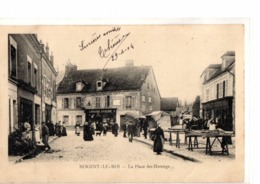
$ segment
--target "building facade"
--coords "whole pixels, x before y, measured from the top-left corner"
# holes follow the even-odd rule
[[[53,56],[50,57],[52,61],[48,58],[47,46],[45,51],[44,45],[39,42],[36,34],[8,34],[8,84],[9,106],[9,133],[10,133],[18,129],[19,130],[24,131],[24,126],[22,125],[26,122],[29,122],[32,128],[36,124],[38,124],[42,121],[44,121],[44,114],[45,108],[43,105],[43,88],[44,90],[43,73],[55,82],[56,73],[53,67],[53,62]],[[44,59],[48,66],[44,68]],[[56,99],[52,97],[51,102],[56,101]]]
[[[127,112],[131,112],[137,115],[142,115],[147,114],[153,111],[160,110],[160,96],[153,71],[152,67],[148,66],[127,66],[119,68],[108,69],[104,71],[100,69],[82,70],[77,70],[77,66],[73,66],[72,67],[66,68],[65,75],[58,87],[57,94],[57,106],[58,120],[72,126],[77,122],[82,123],[91,119],[95,121],[106,122],[116,121],[121,125],[123,116]]]
[[[207,118],[214,118],[219,117],[224,125],[226,130],[234,130],[235,122],[235,51],[227,51],[221,58],[223,63],[215,65],[211,65],[204,70],[201,76],[201,88],[202,92],[201,99],[201,115],[204,119]]]
[[[177,97],[171,97],[167,98],[161,98],[161,111],[167,112],[171,116],[171,120],[172,126],[176,125],[178,123],[178,119],[180,114],[180,108],[179,101]]]

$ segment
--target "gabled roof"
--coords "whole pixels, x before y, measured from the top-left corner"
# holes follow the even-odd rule
[[[140,89],[145,79],[152,67],[150,66],[133,66],[129,67],[124,67],[107,69],[105,72],[101,69],[93,69],[83,70],[71,71],[68,75],[63,78],[58,87],[57,92],[59,94],[74,93],[76,92],[75,88],[76,82],[81,80],[86,82],[86,84],[80,93],[96,92],[96,82],[102,78],[108,80],[102,91],[108,91],[131,90],[135,90]]]
[[[220,75],[226,72],[230,71],[230,70],[235,62],[235,58],[223,71],[221,68],[221,67],[217,69],[215,73],[206,81],[203,83],[206,83],[210,81]]]
[[[166,111],[175,111],[177,106],[179,105],[178,98],[176,97],[172,97],[170,98],[161,98],[161,110]]]
[[[212,68],[217,69],[221,67],[221,64],[211,64],[206,68],[204,69],[200,76],[201,77],[205,71],[206,70],[209,68]]]

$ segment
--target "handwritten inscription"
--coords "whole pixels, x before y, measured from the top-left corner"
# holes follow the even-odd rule
[[[113,27],[112,29],[107,31],[103,33],[103,36],[107,36],[109,34],[113,32],[117,32],[121,30],[121,27]]]
[[[119,57],[129,51],[134,49],[134,47],[133,43],[125,42],[128,38],[130,34],[130,32],[129,32],[125,34],[120,34],[121,28],[122,27],[114,27],[100,34],[94,33],[92,36],[91,40],[89,41],[82,40],[80,44],[79,45],[80,51],[86,50],[86,49],[92,45],[93,45],[101,39],[106,37],[106,40],[105,45],[100,45],[98,48],[97,52],[99,57],[103,59],[107,59],[103,69],[105,69],[106,66],[109,61],[114,61],[118,60]],[[113,37],[112,36],[116,34],[114,33],[117,33],[117,35]]]
[[[82,40],[80,45],[79,46],[81,51],[82,51],[87,48],[91,45],[98,41],[101,37],[101,36],[99,33],[98,35],[94,37],[91,41],[87,42],[84,41],[86,40]],[[95,35],[94,33],[93,35]]]
[[[111,54],[111,50],[114,53],[118,48],[125,40],[130,34],[131,33],[126,33],[128,34],[125,34],[119,37],[119,36],[118,34],[115,38],[111,39],[108,39],[107,42],[107,46],[104,48],[103,49],[101,45],[99,48],[98,53],[101,58],[106,58],[110,56]]]

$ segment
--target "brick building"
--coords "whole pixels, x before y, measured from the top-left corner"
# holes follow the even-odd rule
[[[53,120],[54,117],[48,116],[49,107],[45,106],[51,105],[51,111],[55,111],[55,84],[56,72],[53,66],[53,55],[49,56],[49,50],[48,46],[44,47],[42,43],[38,41],[36,34],[8,34],[8,84],[9,106],[9,133],[10,133],[17,129],[24,130],[24,122],[28,121],[32,128],[34,123],[38,124],[42,121],[49,120]]]
[[[126,66],[118,68],[108,69],[105,71],[99,69],[77,70],[77,66],[66,67],[65,75],[63,79],[60,83],[57,90],[57,106],[58,120],[63,121],[68,125],[73,125],[78,121],[82,123],[87,120],[92,119],[103,122],[103,121],[116,120],[119,124],[122,123],[121,117],[127,112],[131,112],[137,115],[142,115],[150,113],[150,112],[160,110],[160,96],[153,70],[151,66],[134,66],[128,63]]]

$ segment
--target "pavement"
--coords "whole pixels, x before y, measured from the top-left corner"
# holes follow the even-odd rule
[[[22,159],[27,155],[17,157],[9,156],[9,161],[15,163],[23,161],[24,162],[31,162],[59,161],[94,161],[101,160],[108,161],[119,160],[119,163],[123,163],[127,160],[134,160],[132,161],[144,160],[148,158],[156,160],[157,158],[156,154],[152,152],[153,141],[148,138],[146,140],[143,135],[134,138],[132,143],[128,142],[128,138],[123,138],[123,132],[119,133],[118,137],[114,137],[110,131],[106,136],[94,136],[94,141],[89,142],[84,141],[83,138],[82,131],[80,136],[75,135],[74,131],[67,131],[69,136],[63,137],[50,137],[49,143],[53,150],[53,152],[49,153],[42,152],[34,158],[25,160]],[[206,140],[202,138],[198,138],[199,145],[199,149],[195,149],[191,151],[187,149],[188,145],[184,144],[184,135],[180,134],[181,144],[180,148],[177,148],[173,139],[173,145],[170,145],[169,141],[165,141],[164,146],[164,151],[162,156],[160,156],[160,161],[170,162],[168,161],[173,160],[176,162],[181,162],[186,161],[196,163],[196,162],[203,163],[211,163],[223,161],[231,161],[235,159],[235,141],[233,138],[233,145],[229,145],[229,155],[213,154],[215,155],[206,155],[205,150]],[[220,145],[216,145],[212,149],[220,149]],[[175,138],[175,134],[173,134],[173,138]]]
[[[223,155],[219,153],[214,153],[214,151],[212,155],[206,154],[208,155],[205,154],[206,146],[206,139],[201,137],[198,137],[198,141],[199,145],[198,148],[193,148],[193,151],[188,150],[188,146],[185,142],[185,138],[184,134],[180,134],[181,143],[180,148],[177,148],[175,142],[176,144],[175,134],[173,134],[173,139],[172,144],[171,146],[169,141],[165,141],[164,144],[164,151],[173,155],[181,158],[184,160],[186,160],[194,162],[205,162],[214,160],[219,161],[223,160],[227,161],[236,159],[235,158],[235,138],[232,138],[233,145],[229,145],[229,155]],[[134,137],[134,140],[150,146],[153,146],[153,142],[147,135],[147,139],[146,140],[142,134],[140,137]],[[215,150],[221,150],[220,144],[214,144],[212,149]],[[167,138],[167,132],[166,134],[165,132],[166,136]]]

